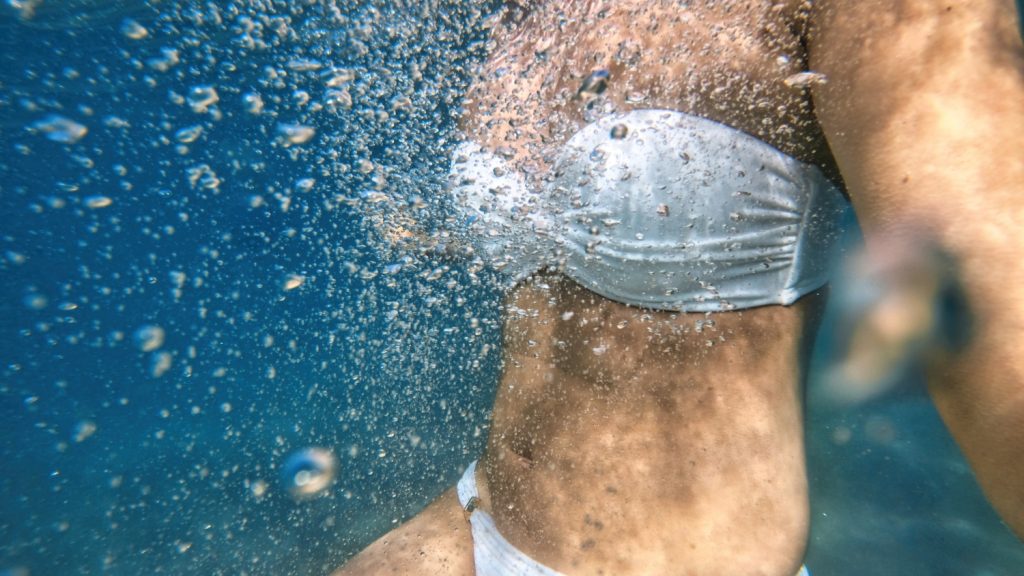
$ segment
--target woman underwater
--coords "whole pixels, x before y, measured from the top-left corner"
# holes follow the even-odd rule
[[[513,286],[504,305],[504,363],[486,452],[454,488],[350,561],[339,574],[730,574],[788,576],[800,572],[810,524],[803,442],[802,384],[844,200],[834,185],[842,175],[871,250],[929,244],[955,258],[972,319],[971,339],[929,364],[929,391],[994,506],[1018,535],[1024,534],[1024,377],[1024,257],[1023,156],[1006,152],[1024,148],[1024,55],[1012,0],[866,0],[699,2],[585,0],[512,5],[494,33],[494,53],[465,101],[464,138],[452,164],[452,193],[476,219],[468,235],[483,259],[503,269]]]

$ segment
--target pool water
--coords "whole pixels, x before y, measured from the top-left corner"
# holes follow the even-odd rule
[[[499,363],[500,299],[492,278],[439,250],[410,250],[392,237],[408,227],[435,237],[449,215],[442,195],[461,97],[487,49],[487,23],[498,2],[272,1],[7,0],[0,8],[0,453],[0,574],[325,574],[450,485],[483,448]],[[919,385],[909,384],[871,403],[841,410],[810,404],[808,432],[813,519],[808,565],[815,574],[1021,575],[1024,549],[992,512]]]

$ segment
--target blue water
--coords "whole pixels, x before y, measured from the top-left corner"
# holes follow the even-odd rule
[[[499,361],[499,298],[487,279],[437,254],[383,249],[374,221],[410,215],[428,232],[442,226],[446,211],[440,200],[457,110],[474,65],[487,52],[485,18],[494,5],[464,6],[464,2],[409,3],[423,13],[388,2],[159,2],[70,0],[63,2],[8,2],[0,7],[0,459],[0,574],[323,574],[441,492],[482,449]],[[926,398],[911,386],[853,411],[810,405],[808,437],[814,520],[808,564],[816,574],[1024,575],[1024,546],[1013,538],[990,509]],[[326,447],[339,459],[333,488],[312,499],[293,500],[280,476],[288,456],[308,447]],[[311,127],[316,133],[304,142],[290,126]],[[74,124],[55,127],[53,114]],[[264,103],[255,114],[253,93]]]

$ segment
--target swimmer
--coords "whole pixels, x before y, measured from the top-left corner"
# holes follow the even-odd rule
[[[486,452],[454,488],[351,560],[338,574],[753,574],[783,576],[801,573],[810,522],[803,442],[802,387],[808,353],[823,302],[822,280],[838,201],[832,183],[844,182],[872,251],[885,252],[891,242],[933,246],[955,260],[971,320],[971,339],[951,354],[929,358],[929,391],[994,507],[1018,535],[1024,535],[1024,359],[1024,234],[1024,158],[1015,152],[1024,148],[1024,54],[1012,0],[864,0],[699,2],[581,0],[511,4],[494,32],[494,52],[466,100],[462,129],[467,142],[453,161],[453,193],[491,209],[477,252],[503,262],[513,286],[505,303],[503,366]],[[678,242],[666,231],[686,218]]]

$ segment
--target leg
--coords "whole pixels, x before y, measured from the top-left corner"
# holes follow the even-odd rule
[[[354,576],[392,574],[407,576],[470,576],[474,575],[473,546],[469,523],[464,515],[454,488],[448,490],[415,517],[380,538],[335,572],[333,576]]]

